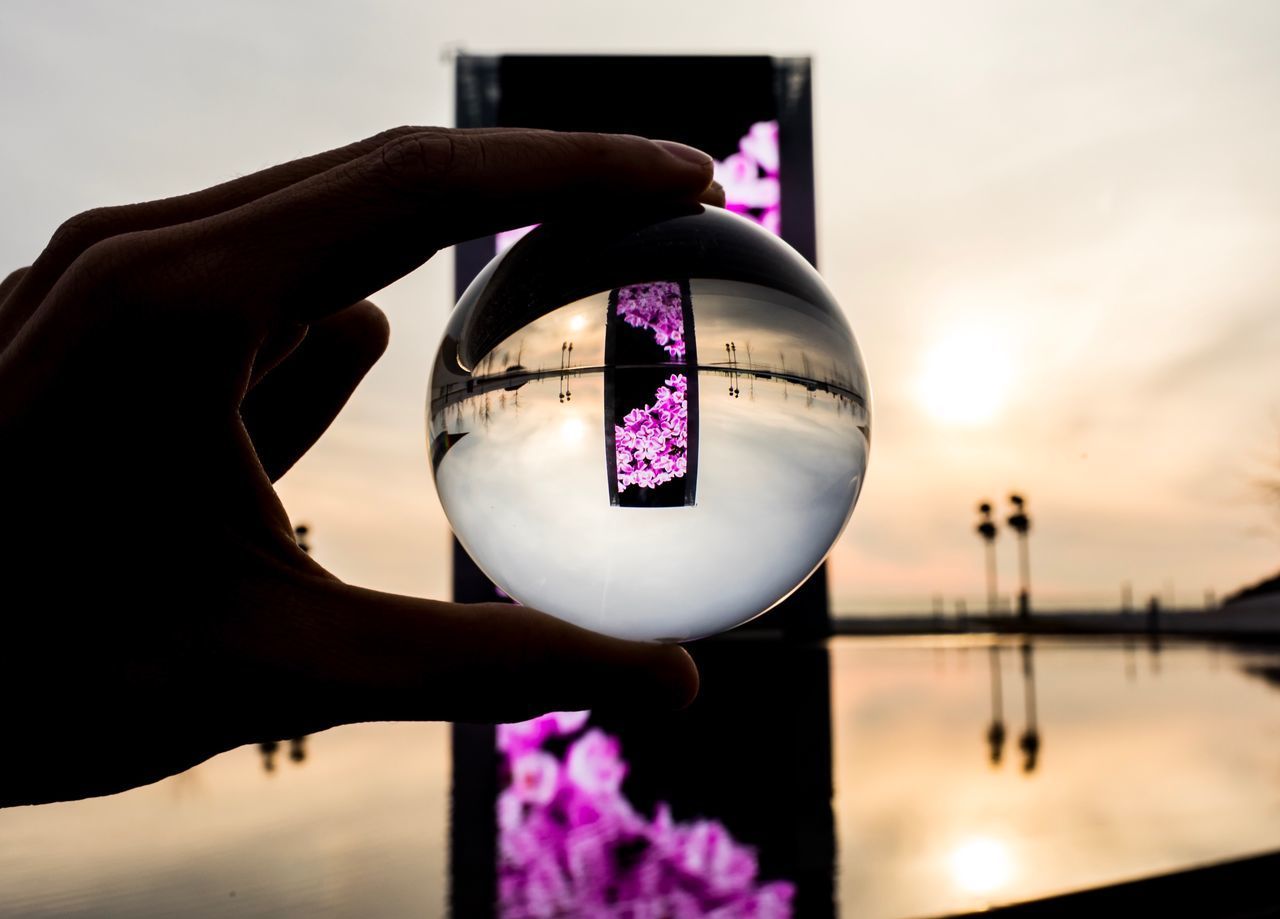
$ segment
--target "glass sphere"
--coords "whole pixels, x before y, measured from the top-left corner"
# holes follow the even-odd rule
[[[676,211],[540,226],[490,262],[469,286],[449,320],[433,371],[428,412],[430,456],[440,500],[459,541],[483,571],[513,599],[589,629],[621,638],[684,641],[723,631],[757,616],[787,597],[814,571],[843,531],[862,485],[869,449],[869,390],[863,362],[846,318],[815,270],[782,240],[743,217],[694,205]]]

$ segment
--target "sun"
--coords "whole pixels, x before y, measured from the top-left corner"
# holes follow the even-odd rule
[[[1011,351],[1004,336],[965,330],[949,333],[938,339],[923,353],[921,368],[916,385],[916,396],[921,407],[935,421],[948,426],[975,427],[988,424],[997,419],[1008,403],[1013,376]]]
[[[949,862],[952,878],[958,888],[970,894],[987,894],[1005,886],[1013,875],[1013,866],[1007,846],[995,838],[983,836],[976,836],[965,840],[950,853]]]

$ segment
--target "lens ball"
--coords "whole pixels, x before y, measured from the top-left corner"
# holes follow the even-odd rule
[[[845,527],[861,489],[869,450],[869,390],[863,363],[850,326],[817,272],[783,241],[744,217],[694,205],[679,210],[541,225],[492,260],[469,286],[450,318],[433,371],[428,408],[430,457],[440,500],[458,539],[480,568],[511,598],[586,628],[621,638],[684,641],[731,629],[781,602],[815,570]]]

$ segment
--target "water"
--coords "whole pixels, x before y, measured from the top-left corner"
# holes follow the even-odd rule
[[[629,639],[687,640],[728,629],[780,602],[816,568],[846,525],[862,484],[869,444],[868,388],[859,352],[843,314],[811,267],[777,238],[749,221],[718,210],[699,210],[623,227],[538,228],[480,273],[450,320],[432,380],[429,432],[437,490],[455,533],[482,570],[510,596],[585,627]]]
[[[1192,644],[1139,645],[1062,641],[1036,642],[1024,677],[1024,653],[1016,642],[1003,644],[994,658],[985,638],[874,640],[843,638],[830,642],[827,667],[815,669],[812,656],[767,675],[810,686],[788,698],[829,699],[783,716],[756,699],[779,687],[754,673],[763,686],[748,708],[732,709],[733,676],[708,684],[701,703],[742,737],[722,763],[724,784],[769,773],[770,752],[814,725],[830,724],[835,848],[826,878],[810,888],[849,917],[894,917],[935,915],[1137,877],[1280,847],[1280,653]],[[0,914],[34,916],[444,915],[446,901],[450,768],[447,726],[359,725],[310,737],[303,763],[290,762],[283,747],[273,773],[265,773],[257,747],[234,750],[180,776],[109,798],[0,811]],[[797,811],[813,794],[798,782],[757,784],[751,793],[708,792],[716,810],[704,812],[743,839],[752,833],[752,816],[773,807]],[[636,799],[664,758],[680,773],[692,766],[674,749],[642,749],[639,738],[681,729],[660,720],[622,733]],[[1006,735],[998,765],[991,764],[992,662],[1000,674],[999,708]],[[1032,771],[1019,741],[1033,723],[1039,739]],[[762,878],[786,859],[761,842]],[[681,801],[677,819],[691,819],[697,808]]]

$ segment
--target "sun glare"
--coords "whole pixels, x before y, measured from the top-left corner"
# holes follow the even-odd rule
[[[952,878],[957,887],[971,894],[985,894],[993,892],[1007,884],[1013,873],[1011,860],[1006,844],[992,837],[973,837],[964,841],[951,852],[949,862]]]
[[[921,407],[935,420],[942,424],[958,426],[979,426],[994,421],[1007,404],[1012,374],[1009,347],[1002,337],[972,332],[958,332],[940,339],[924,354],[916,392]]]
[[[560,430],[561,440],[567,444],[572,443],[576,443],[582,440],[586,433],[586,426],[583,420],[575,415],[571,415],[563,420]]]

